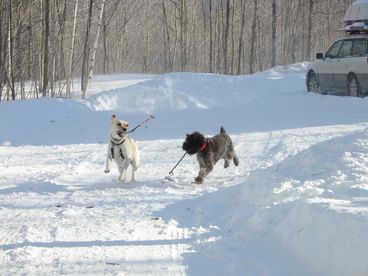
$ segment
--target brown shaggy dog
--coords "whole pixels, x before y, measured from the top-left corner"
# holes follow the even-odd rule
[[[205,138],[201,133],[195,132],[191,134],[187,134],[186,139],[183,144],[182,149],[191,155],[196,154],[199,163],[200,169],[198,175],[195,179],[195,183],[201,184],[204,178],[212,171],[215,164],[221,159],[225,160],[224,164],[224,168],[227,168],[230,164],[231,159],[237,167],[239,165],[239,161],[234,149],[233,144],[231,139],[224,129],[222,126],[219,134],[209,138]]]

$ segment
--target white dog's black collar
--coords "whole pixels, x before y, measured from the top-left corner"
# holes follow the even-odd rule
[[[125,140],[125,138],[120,141],[121,142],[115,143],[111,138],[110,140],[113,145],[117,146],[123,144]]]

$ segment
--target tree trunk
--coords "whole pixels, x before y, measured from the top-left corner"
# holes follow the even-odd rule
[[[307,40],[307,44],[306,59],[309,60],[311,59],[311,49],[312,25],[312,17],[314,0],[309,0],[309,6],[308,19],[308,23]]]
[[[50,21],[49,15],[50,9],[49,0],[43,0],[44,23],[44,30],[43,51],[43,64],[42,85],[41,90],[42,94],[42,98],[47,96],[47,92],[49,80],[49,51],[50,29],[50,25],[49,27]]]
[[[13,19],[12,12],[13,7],[12,2],[12,0],[9,0],[8,5],[8,46],[8,56],[7,65],[8,63],[7,70],[7,101],[10,101],[10,98],[15,101],[15,89],[14,84],[13,63],[13,40],[12,19]]]
[[[277,66],[276,65],[276,40],[277,22],[277,2],[276,0],[272,0],[272,14],[271,38],[271,67]]]
[[[164,58],[164,72],[167,72],[168,66],[168,57],[170,41],[169,36],[169,30],[166,12],[166,8],[164,0],[161,1],[162,8],[163,22],[163,26],[164,42],[163,40],[164,46],[163,44],[164,50],[164,54],[163,52]]]
[[[245,14],[246,8],[246,0],[241,0],[241,24],[239,41],[238,52],[237,72],[238,75],[242,74],[241,73],[241,67],[243,59],[244,45],[244,39],[243,37],[245,24],[246,16],[246,12]]]
[[[204,46],[203,47],[203,59],[204,57],[203,64],[203,68],[207,68],[207,54],[208,56],[207,49],[207,32],[208,32],[207,28],[207,24],[208,16],[206,12],[207,10],[207,4],[205,0],[201,0],[201,7],[202,11],[203,23],[202,21],[203,27],[202,38]]]
[[[213,65],[214,49],[213,42],[214,44],[213,35],[213,27],[212,10],[212,2],[213,1],[209,0],[209,29],[210,27],[209,34],[209,69],[210,73],[213,73],[214,71]]]
[[[102,20],[103,40],[103,74],[109,74],[111,71],[111,67],[110,60],[111,54],[109,50],[109,40],[108,42],[109,36],[109,27],[111,20],[112,22],[113,17],[117,10],[119,1],[120,0],[116,0],[114,4],[111,12],[109,14],[106,8],[104,8]],[[115,57],[116,60],[119,57]]]
[[[27,48],[28,53],[27,70],[27,74],[26,76],[28,80],[33,80],[33,70],[32,66],[33,60],[33,55],[32,51],[33,47],[32,38],[32,14],[33,13],[29,12],[28,17],[28,27],[27,25],[28,33],[28,39],[27,44],[28,50]],[[31,6],[31,3],[29,3],[29,8],[28,6],[29,10]]]
[[[66,79],[67,75],[66,69],[68,65],[66,64],[65,57],[66,30],[67,18],[67,0],[64,0],[64,5],[61,7],[60,1],[55,1],[55,6],[57,14],[54,18],[58,18],[59,27],[58,31],[54,33],[56,33],[55,41],[55,45],[56,49],[53,51],[55,52],[54,56],[55,56],[54,60],[58,66],[54,69],[55,73],[55,78],[58,80],[62,79]],[[59,91],[59,96],[61,95],[61,91]]]
[[[105,19],[107,17],[103,16],[103,54],[103,74],[108,74],[109,70],[109,63],[108,44],[107,40],[108,38],[108,25]]]
[[[2,100],[3,86],[5,78],[4,75],[5,71],[3,66],[4,62],[3,56],[4,58],[3,41],[3,27],[2,29],[3,24],[3,20],[5,12],[1,8],[0,11],[0,103]]]
[[[230,38],[231,44],[231,48],[230,53],[229,55],[231,60],[230,61],[229,70],[229,74],[234,74],[235,66],[234,68],[235,56],[235,25],[234,21],[235,15],[235,5],[233,0],[233,6],[231,16],[231,24],[230,22],[231,30],[231,40]]]
[[[102,0],[101,5],[99,9],[98,21],[97,26],[97,30],[94,41],[93,46],[91,50],[91,54],[89,62],[88,71],[88,77],[84,92],[83,90],[82,92],[82,99],[85,99],[87,90],[89,87],[93,74],[94,67],[95,63],[95,59],[97,51],[98,42],[102,24],[102,20],[104,9],[105,1],[107,0]]]
[[[254,4],[253,11],[253,16],[251,30],[251,44],[249,60],[250,65],[249,69],[249,73],[251,74],[254,73],[255,59],[255,54],[256,36],[257,17],[257,0],[253,0],[253,6]]]
[[[179,12],[180,28],[180,67],[181,71],[187,71],[187,27],[188,23],[187,12],[187,0],[180,0]]]
[[[217,44],[217,48],[215,52],[215,62],[216,66],[215,71],[216,73],[220,73],[222,69],[222,45],[223,47],[222,40],[222,34],[221,36],[223,24],[222,19],[223,21],[223,16],[221,12],[221,8],[219,6],[217,9],[216,24],[217,26],[215,36],[215,40]]]
[[[84,43],[83,56],[82,66],[81,71],[81,83],[82,99],[84,99],[86,94],[87,87],[88,67],[89,54],[89,49],[90,31],[92,22],[93,2],[93,0],[90,0],[89,3],[86,31]]]
[[[22,26],[21,19],[21,13],[20,9],[17,9],[16,18],[16,25],[14,49],[15,50],[14,59],[15,59],[14,64],[14,72],[13,76],[15,81],[19,84],[18,86],[19,88],[17,92],[15,88],[14,90],[16,92],[19,94],[19,90],[20,90],[20,97],[21,99],[25,99],[24,91],[23,70],[22,58],[22,54],[21,33]],[[15,98],[16,94],[15,96],[14,94],[14,100]]]
[[[224,71],[222,71],[226,74],[228,74],[229,70],[228,65],[228,53],[229,35],[230,16],[230,0],[226,0],[225,22],[225,26],[223,43],[223,47],[224,51],[223,53],[224,67]]]
[[[73,64],[74,52],[75,40],[76,28],[78,9],[78,4],[79,0],[75,0],[74,7],[73,19],[73,23],[70,48],[69,62],[68,66],[66,80],[67,78],[66,91],[66,98],[70,98],[71,96],[71,84],[73,76]]]
[[[149,42],[149,36],[148,31],[145,35],[144,51],[143,56],[143,63],[142,72],[145,74],[149,73],[148,72],[148,58]]]

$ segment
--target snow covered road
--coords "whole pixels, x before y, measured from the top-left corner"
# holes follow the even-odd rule
[[[367,207],[354,202],[331,197],[328,201],[321,199],[321,187],[295,177],[283,182],[278,179],[271,179],[279,184],[274,187],[275,193],[270,193],[269,178],[276,178],[269,170],[281,170],[289,156],[295,156],[313,146],[343,135],[347,135],[365,129],[363,125],[276,131],[267,133],[252,133],[234,136],[235,147],[241,162],[239,168],[233,166],[226,170],[219,164],[203,186],[190,184],[198,168],[194,157],[187,157],[175,172],[177,182],[161,182],[182,152],[180,148],[182,140],[152,141],[139,141],[142,159],[137,175],[138,182],[121,184],[117,180],[118,174],[116,168],[108,176],[103,172],[107,144],[88,144],[80,145],[0,147],[2,169],[0,173],[0,213],[2,220],[0,227],[0,268],[10,274],[72,274],[169,275],[215,273],[221,271],[236,275],[244,273],[255,274],[305,271],[307,275],[312,269],[301,260],[302,256],[292,257],[293,265],[288,264],[292,255],[288,250],[273,252],[278,248],[283,248],[285,241],[279,239],[295,238],[293,222],[288,221],[288,226],[274,222],[265,222],[276,214],[283,220],[296,219],[281,213],[288,207],[279,208],[285,202],[294,202],[298,196],[308,197],[308,201],[320,212],[326,204],[337,208],[352,207],[354,212],[367,217]],[[303,208],[309,216],[311,206],[305,207],[304,201],[291,209]],[[302,171],[304,166],[298,166],[298,161],[306,159],[294,157],[291,162]],[[260,238],[271,232],[274,237],[268,238],[266,243]],[[275,223],[277,230],[267,228],[265,223]],[[238,255],[227,251],[247,249]],[[256,209],[269,207],[266,218],[256,216],[265,216],[265,211]],[[255,256],[255,252],[269,252],[269,255]],[[276,195],[277,199],[266,198],[271,194]],[[326,229],[321,229],[321,235],[327,235]],[[238,208],[238,204],[244,204],[248,208]],[[296,240],[295,247],[300,246],[301,241]],[[231,248],[225,242],[230,240]]]

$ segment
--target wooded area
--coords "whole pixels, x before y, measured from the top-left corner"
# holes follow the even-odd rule
[[[236,75],[253,73],[275,66],[311,60],[316,51],[323,51],[338,37],[344,34],[337,30],[342,27],[342,17],[353,0],[0,0],[0,100],[4,101],[48,96],[69,98],[73,83],[73,78],[81,78],[82,87],[73,89],[81,89],[83,99],[88,92],[88,86],[93,74],[130,73],[160,73],[177,71],[205,72]]]

